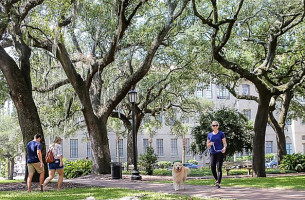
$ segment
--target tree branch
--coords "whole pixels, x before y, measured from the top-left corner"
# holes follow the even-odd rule
[[[39,93],[44,93],[52,91],[60,87],[69,83],[69,80],[67,79],[60,81],[46,88],[43,88],[33,87],[32,91],[41,92]]]

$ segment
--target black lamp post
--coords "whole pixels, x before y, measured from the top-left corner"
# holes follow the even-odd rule
[[[133,126],[132,130],[133,138],[133,162],[134,168],[132,173],[131,180],[141,180],[142,178],[139,173],[138,169],[137,168],[137,146],[136,133],[135,116],[135,105],[137,98],[137,92],[133,90],[130,90],[128,94],[129,100],[132,105],[132,122]]]

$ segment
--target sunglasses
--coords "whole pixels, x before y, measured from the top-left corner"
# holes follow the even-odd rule
[[[214,127],[218,127],[218,125],[211,125]]]

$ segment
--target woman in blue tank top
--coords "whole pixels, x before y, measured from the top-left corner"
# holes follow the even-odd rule
[[[222,170],[223,158],[224,158],[223,154],[225,153],[227,145],[225,135],[223,132],[218,130],[219,128],[219,124],[217,121],[213,121],[211,127],[212,125],[213,132],[209,133],[207,139],[207,145],[210,149],[210,156],[211,170],[214,177],[216,181],[216,184],[217,188],[220,188],[220,185],[222,177]],[[216,165],[217,167],[217,171],[219,172],[216,172]]]

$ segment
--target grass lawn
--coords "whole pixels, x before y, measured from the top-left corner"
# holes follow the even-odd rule
[[[277,188],[290,189],[301,190],[305,190],[305,176],[285,176],[281,177],[276,177],[254,178],[223,178],[221,184],[223,186],[242,187],[246,187],[267,188]],[[186,184],[197,185],[213,185],[215,181],[213,180],[215,179],[203,179],[197,180],[199,179],[195,180],[188,180],[187,179]],[[168,183],[172,183],[172,181],[159,181],[157,182]]]
[[[202,168],[200,169],[191,169],[191,171],[189,175],[188,175],[189,177],[212,176],[212,174],[210,168]],[[266,174],[281,174],[290,173],[294,173],[296,172],[291,170],[275,169],[271,168],[267,168],[266,170]],[[153,171],[153,175],[162,176],[171,176],[172,174],[172,170],[160,169],[156,169]],[[247,169],[232,169],[231,171],[230,169],[229,175],[247,175],[248,171]],[[131,171],[123,171],[123,174],[131,174]],[[141,174],[145,174],[145,172],[141,170]],[[223,170],[223,174],[225,174],[226,173],[224,169]]]
[[[21,191],[11,191],[13,192],[8,191],[0,192],[0,199],[3,200],[11,199],[18,200],[23,200],[27,199],[36,200],[55,200],[53,199],[67,200],[84,199],[88,197],[92,196],[96,199],[119,199],[123,197],[137,197],[142,200],[149,200],[170,199],[174,200],[178,199],[183,200],[198,200],[204,198],[195,198],[187,196],[177,195],[171,195],[159,193],[143,191],[138,191],[125,189],[109,188],[77,188],[73,189],[69,189],[63,190],[59,192],[55,191],[47,191],[42,193],[37,191],[31,193],[27,193],[26,191],[19,192]]]
[[[0,182],[0,184],[15,183],[24,182],[24,180],[13,180],[1,179]]]

